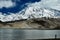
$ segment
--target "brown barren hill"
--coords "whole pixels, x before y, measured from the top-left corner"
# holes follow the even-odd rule
[[[0,22],[0,28],[26,28],[39,29],[60,29],[60,18],[37,18],[33,19],[25,20],[20,20],[8,22]]]

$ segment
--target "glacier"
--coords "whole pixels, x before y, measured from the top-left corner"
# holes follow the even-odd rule
[[[27,6],[20,11],[15,13],[11,12],[7,12],[11,14],[8,15],[4,13],[4,15],[1,11],[0,14],[0,21],[5,22],[18,20],[25,19],[38,18],[46,17],[46,18],[50,17],[48,18],[59,18],[60,16],[60,10],[59,12],[60,8],[59,10],[60,7],[56,7],[56,5],[59,4],[57,0],[52,1],[52,0],[47,1],[49,0],[42,0],[42,1],[31,3],[27,3],[22,6],[27,5]],[[49,6],[50,3],[52,5]],[[54,4],[55,2],[56,4]],[[52,2],[53,3],[51,3],[51,2]],[[54,7],[54,5],[55,5],[55,6]],[[58,6],[59,6],[60,5],[58,5]],[[7,6],[6,5],[6,7],[7,7]]]

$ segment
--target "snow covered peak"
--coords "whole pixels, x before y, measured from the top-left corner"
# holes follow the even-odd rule
[[[36,6],[34,7],[30,7],[26,10],[25,15],[33,16],[35,18],[47,17],[54,18],[54,16],[55,18],[54,13],[55,15],[54,10],[52,11],[49,9],[39,7],[41,6]]]
[[[30,7],[27,7],[27,8],[23,10],[18,13],[14,14],[12,13],[9,15],[2,15],[2,13],[0,13],[0,17],[1,15],[0,20],[0,21],[5,22],[18,20],[24,19],[35,18],[48,17],[54,18],[55,17],[54,14],[55,14],[54,11],[52,11],[48,9],[42,8],[38,6],[32,7],[34,6]]]

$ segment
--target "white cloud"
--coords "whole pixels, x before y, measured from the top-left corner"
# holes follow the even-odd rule
[[[8,7],[15,6],[15,3],[14,3],[10,0],[7,1],[5,0],[6,1],[0,0],[0,8],[4,7]]]
[[[42,3],[44,7],[46,7],[54,9],[60,10],[60,0],[42,0],[41,3]]]

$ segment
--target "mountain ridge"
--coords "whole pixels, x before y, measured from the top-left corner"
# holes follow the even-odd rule
[[[47,17],[52,18],[58,18],[60,17],[56,17],[55,14],[60,13],[60,11],[55,10],[51,9],[53,10],[49,9],[45,9],[41,8],[35,9],[31,7],[29,8],[28,8],[24,10],[19,13],[13,14],[11,12],[11,15],[4,15],[0,14],[0,21],[4,22],[11,21],[24,19],[35,18],[39,18],[44,17],[49,18]]]

